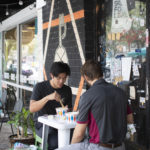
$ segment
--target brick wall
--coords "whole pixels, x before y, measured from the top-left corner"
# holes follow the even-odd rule
[[[86,60],[89,59],[95,59],[96,55],[95,53],[96,51],[96,16],[95,12],[96,0],[84,0],[84,12],[85,18],[84,16],[85,32],[85,56]]]

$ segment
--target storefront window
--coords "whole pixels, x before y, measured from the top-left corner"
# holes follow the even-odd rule
[[[5,32],[4,33],[4,63],[3,67],[4,71],[3,77],[4,79],[9,81],[16,82],[17,66],[17,43],[16,36],[17,38],[16,33],[16,28],[14,28]]]
[[[34,19],[29,21],[25,23],[19,24],[16,27],[3,32],[2,41],[3,42],[2,47],[2,76],[2,80],[3,84],[4,84],[14,87],[17,94],[17,100],[20,99],[23,101],[25,107],[28,107],[32,89],[34,85],[42,79],[42,66],[41,68],[42,51],[37,46],[37,20],[36,18]]]
[[[36,19],[32,21],[24,24],[22,25],[21,36],[21,66],[20,79],[20,83],[23,85],[33,86],[39,79],[40,69],[40,60],[39,62],[41,55],[39,54],[41,54],[38,50],[36,46],[37,36]]]

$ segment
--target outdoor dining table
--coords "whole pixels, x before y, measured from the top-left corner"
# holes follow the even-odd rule
[[[43,116],[38,117],[38,121],[42,123],[43,125],[42,140],[42,150],[46,150],[47,141],[48,137],[48,134],[49,126],[57,129],[58,131],[58,148],[62,147],[69,144],[70,140],[70,129],[75,128],[76,124],[75,122],[70,123],[65,120],[63,120],[54,115],[53,117]]]

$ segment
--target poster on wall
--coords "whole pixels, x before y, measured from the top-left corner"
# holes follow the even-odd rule
[[[122,78],[122,74],[121,70],[122,72],[121,66],[122,68],[121,64],[121,60],[120,59],[112,58],[111,59],[111,67],[110,65],[111,71],[111,80],[114,84],[118,84],[116,83],[119,82],[123,79],[120,78]]]
[[[106,20],[106,51],[106,59],[113,57],[118,57],[122,56],[127,57],[133,57],[132,61],[138,57],[140,57],[143,61],[145,60],[146,52],[145,44],[146,36],[146,22],[145,18],[146,14],[146,3],[142,1],[136,0],[138,1],[132,0],[112,0],[113,4],[111,7],[113,9],[107,8],[108,17],[107,15]],[[136,65],[133,65],[131,69],[133,69],[133,75],[137,77],[139,76],[138,70]],[[126,21],[125,23],[121,21],[124,17]],[[106,60],[106,67],[108,65]],[[131,18],[132,22],[131,24],[130,20]],[[110,68],[110,70],[112,69],[114,68]]]
[[[132,21],[130,17],[129,16],[127,4],[127,1],[125,0],[113,0],[112,16],[112,20],[111,31],[113,33],[120,33],[130,30]]]
[[[132,57],[125,57],[121,59],[122,63],[122,73],[123,81],[129,81],[130,79],[131,69]]]

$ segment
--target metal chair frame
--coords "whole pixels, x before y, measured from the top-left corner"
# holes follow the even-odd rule
[[[0,123],[1,121],[0,127],[0,131],[1,131],[3,123],[8,121],[9,119],[10,121],[10,114],[8,110],[7,108],[6,110],[7,96],[7,89],[3,89],[2,94],[2,98],[0,100],[1,104],[0,108],[4,114],[5,115],[1,118]],[[13,128],[11,123],[10,125],[11,127],[12,134],[14,134]]]

